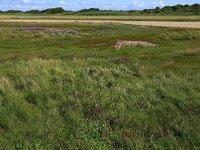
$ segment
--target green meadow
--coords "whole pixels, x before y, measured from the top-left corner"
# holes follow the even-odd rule
[[[107,15],[103,14],[102,15],[94,14],[92,13],[87,15],[79,14],[76,15],[74,14],[34,14],[12,13],[0,13],[0,20],[9,19],[47,19],[66,20],[108,20],[135,21],[190,21],[195,22],[200,21],[200,15],[176,15],[178,14],[172,15],[168,14],[170,15],[163,14],[165,15],[159,14],[150,14],[152,15],[145,14],[147,15],[135,14],[135,15],[119,13],[118,15],[112,14]]]
[[[59,149],[84,150],[97,149],[101,150],[124,149],[150,149],[167,150],[175,149],[179,150],[200,149],[200,29],[149,27],[113,24],[58,24],[0,23],[0,145],[0,149],[17,150],[33,149],[40,150]],[[156,47],[132,46],[127,46],[117,50],[114,46],[118,40],[141,41],[148,41],[154,43]],[[29,26],[44,27],[50,29],[66,29],[77,30],[79,33],[55,33],[44,31],[23,31],[18,29]]]

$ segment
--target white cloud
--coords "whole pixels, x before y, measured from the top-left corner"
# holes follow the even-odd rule
[[[134,6],[139,7],[144,7],[145,5],[145,3],[144,2],[140,2],[135,0],[132,2]]]
[[[162,1],[158,1],[156,2],[151,2],[149,6],[149,7],[153,7],[153,8],[157,7],[161,7],[165,6],[164,2]]]
[[[142,9],[146,8],[150,8],[161,7],[165,6],[165,4],[163,0],[157,1],[142,2],[140,1],[135,0],[133,1],[132,2],[133,6],[136,8]]]
[[[33,0],[22,0],[22,3],[27,4],[25,3],[29,3]]]

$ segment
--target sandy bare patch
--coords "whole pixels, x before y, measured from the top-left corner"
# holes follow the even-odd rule
[[[177,22],[167,21],[121,21],[115,20],[117,21],[111,20],[70,20],[52,19],[0,19],[0,22],[20,22],[43,23],[109,23],[124,24],[137,25],[148,26],[152,26],[169,27],[176,27],[193,28],[200,28],[200,22],[181,22],[175,21]]]
[[[139,46],[150,47],[154,47],[157,45],[152,43],[151,43],[147,41],[130,41],[124,40],[121,40],[117,41],[117,42],[115,46],[116,49],[120,49],[127,46]]]

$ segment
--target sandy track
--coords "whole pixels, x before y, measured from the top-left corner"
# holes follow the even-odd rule
[[[18,22],[37,23],[76,23],[74,22],[82,23],[110,23],[127,24],[134,25],[151,26],[170,27],[176,27],[193,28],[200,28],[200,22],[177,22],[159,21],[122,21],[104,20],[64,20],[42,19],[2,19],[4,20],[0,20],[0,22]]]

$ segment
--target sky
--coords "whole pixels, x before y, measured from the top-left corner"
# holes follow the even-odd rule
[[[200,0],[0,0],[0,10],[28,10],[36,9],[40,10],[48,8],[58,7],[62,7],[66,10],[77,10],[89,8],[111,9],[114,10],[139,10],[149,8],[162,7],[167,5],[184,4],[189,4],[200,3]]]

